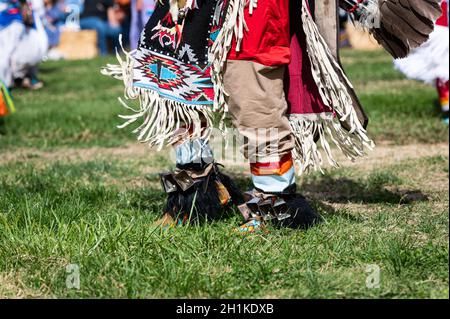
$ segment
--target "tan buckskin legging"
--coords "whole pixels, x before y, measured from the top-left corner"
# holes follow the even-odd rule
[[[271,67],[250,61],[229,60],[226,65],[224,80],[225,91],[228,95],[227,101],[231,118],[234,126],[244,138],[243,151],[245,156],[251,160],[264,161],[264,158],[282,157],[291,152],[295,145],[287,115],[288,105],[284,90],[284,75],[286,66]],[[259,145],[256,155],[251,151],[255,145]],[[267,134],[261,134],[261,129],[268,129]],[[278,134],[273,135],[274,128]]]

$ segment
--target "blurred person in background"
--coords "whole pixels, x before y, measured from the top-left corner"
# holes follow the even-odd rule
[[[155,9],[156,4],[156,0],[131,0],[131,17],[130,40],[130,48],[133,50],[137,49],[140,38],[141,33],[145,26],[147,22],[153,13]]]
[[[37,0],[29,1],[21,0],[0,0],[0,47],[2,50],[0,56],[0,79],[6,87],[12,87],[13,85],[30,89],[40,89],[43,85],[37,76],[37,67],[47,52],[48,48],[48,39],[43,26],[41,18],[41,14],[43,9],[43,0]]]
[[[351,44],[349,38],[349,36],[346,30],[347,23],[349,23],[349,17],[348,13],[344,10],[340,8],[339,11],[339,44],[341,48],[351,48]]]
[[[30,66],[25,76],[16,78],[16,86],[28,89],[32,89],[34,90],[39,89],[43,87],[43,82],[38,79],[38,64],[43,61],[47,54],[49,49],[49,39],[45,29],[44,23],[45,19],[45,5],[44,0],[28,0],[28,2],[31,6],[34,21],[35,25],[35,31],[33,30],[29,31],[33,34],[33,43],[28,44],[34,46],[38,48],[40,61],[36,64]]]
[[[128,46],[130,42],[130,37],[131,15],[131,0],[114,0],[116,7],[116,16],[122,28],[122,37],[123,45]]]
[[[118,46],[119,37],[123,30],[121,25],[125,17],[125,13],[121,10],[119,6],[115,4],[114,0],[86,0],[84,3],[84,8],[81,15],[80,24],[81,29],[86,30],[95,30],[97,33],[98,48],[101,55],[108,55],[108,38],[112,41],[114,47]]]
[[[49,41],[49,45],[50,49],[54,48],[58,45],[60,41],[61,27],[64,23],[66,18],[66,13],[65,4],[64,0],[45,0],[45,15],[44,24],[45,28]]]
[[[449,49],[448,0],[442,2],[443,15],[437,20],[434,32],[430,35],[430,39],[423,45],[416,49],[406,59],[398,59],[394,61],[395,67],[403,73],[409,78],[436,85],[437,91],[439,96],[440,104],[443,115],[443,120],[445,124],[449,125]]]

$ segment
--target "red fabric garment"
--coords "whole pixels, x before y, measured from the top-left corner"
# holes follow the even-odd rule
[[[251,16],[246,8],[245,17],[249,32],[245,32],[240,52],[236,52],[236,41],[234,40],[229,56],[229,60],[242,60],[251,61],[268,66],[290,65],[285,80],[286,94],[290,108],[289,114],[315,114],[333,111],[324,104],[320,96],[319,91],[312,75],[310,62],[306,48],[306,40],[301,21],[298,21],[298,15],[290,16],[290,0],[259,0],[257,10],[256,8]]]
[[[236,42],[235,40],[229,55],[229,60],[244,60],[253,61],[268,66],[274,66],[285,65],[289,63],[291,58],[290,47],[289,0],[258,0],[258,7],[254,10],[251,16],[247,7],[245,11],[245,18],[249,31],[245,32],[240,51],[236,53]]]
[[[436,24],[440,26],[444,26],[447,27],[449,26],[448,21],[448,1],[444,0],[442,3],[442,7],[443,13],[441,17],[437,20]]]
[[[332,112],[331,108],[327,107],[322,100],[317,86],[312,75],[311,66],[306,47],[306,39],[302,28],[300,28],[295,30],[291,43],[291,48],[292,60],[289,66],[287,75],[285,79],[285,85],[287,92],[287,96],[290,109],[289,114],[309,114],[328,113]]]

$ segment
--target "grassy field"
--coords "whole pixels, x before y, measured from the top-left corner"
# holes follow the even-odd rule
[[[122,110],[116,99],[123,92],[122,83],[99,75],[99,68],[113,58],[76,62],[53,62],[42,65],[42,76],[47,86],[39,92],[14,91],[18,112],[7,120],[6,134],[0,137],[0,298],[58,297],[227,298],[448,298],[449,192],[448,128],[441,123],[434,88],[406,80],[392,68],[392,61],[383,52],[344,51],[343,61],[371,120],[369,131],[379,148],[367,158],[356,163],[343,160],[341,169],[327,169],[325,174],[313,174],[298,179],[299,187],[324,217],[325,223],[308,231],[270,229],[270,234],[244,237],[233,234],[232,230],[240,221],[237,213],[222,221],[202,226],[190,226],[164,231],[150,227],[163,210],[164,196],[160,189],[157,173],[174,167],[167,152],[157,153],[137,144],[129,131],[114,128],[120,122],[117,116]],[[246,169],[241,166],[228,166],[228,170],[244,189],[250,187]],[[80,288],[72,289],[66,282],[73,274],[69,264],[79,268]],[[379,285],[370,285],[379,273]]]

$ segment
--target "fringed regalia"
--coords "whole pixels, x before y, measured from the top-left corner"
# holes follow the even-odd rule
[[[227,132],[223,121],[229,114],[233,124],[247,141],[262,144],[251,130],[276,128],[278,135],[264,139],[262,149],[250,154],[250,143],[244,144],[244,151],[251,162],[251,172],[255,190],[244,195],[247,205],[240,205],[241,213],[254,224],[258,218],[278,220],[279,224],[297,227],[309,226],[320,220],[301,195],[296,195],[294,162],[299,163],[300,173],[320,168],[323,162],[320,144],[330,164],[337,166],[332,150],[332,144],[350,159],[356,159],[375,146],[366,133],[367,120],[349,80],[318,28],[307,0],[167,0],[158,5],[142,33],[138,49],[123,56],[118,55],[120,65],[108,65],[102,72],[125,82],[125,100],[139,100],[139,109],[133,109],[121,100],[131,114],[121,116],[125,121],[121,128],[137,122],[138,126],[134,131],[140,141],[159,148],[176,144],[177,158],[179,171],[162,180],[166,187],[183,196],[170,204],[167,210],[189,212],[186,202],[193,203],[191,191],[185,190],[179,176],[185,176],[197,194],[204,182],[201,178],[208,169],[206,165],[185,171],[182,167],[187,165],[208,149],[207,141],[211,133],[214,114],[221,114],[220,130]],[[354,18],[364,24],[393,55],[408,54],[410,47],[408,38],[415,39],[414,44],[424,41],[432,30],[422,28],[417,38],[412,27],[401,29],[409,33],[392,36],[392,15],[386,14],[379,21],[384,31],[379,32],[368,22],[372,18],[380,18],[379,12],[387,13],[409,4],[415,10],[413,16],[429,26],[426,18],[420,19],[423,8],[435,7],[435,0],[428,0],[425,7],[414,0],[340,0],[340,5],[348,10]],[[190,137],[180,144],[179,131],[185,127]],[[193,143],[199,146],[199,152],[193,152]],[[211,179],[216,181],[217,173]],[[274,141],[275,149],[270,147]]]
[[[135,52],[127,53],[124,60],[119,56],[120,65],[110,65],[102,72],[123,80],[126,86],[125,99],[140,99],[140,108],[130,115],[120,116],[126,120],[121,128],[137,121],[142,123],[135,131],[139,141],[146,142],[153,146],[163,146],[172,138],[175,131],[185,123],[192,123],[195,129],[193,136],[206,138],[210,130],[202,130],[201,120],[206,120],[208,128],[212,126],[213,113],[227,113],[227,108],[223,80],[224,66],[234,38],[241,44],[244,32],[253,32],[245,27],[244,10],[248,0],[199,0],[192,2],[194,7],[185,9],[183,23],[175,26],[170,13],[170,3],[166,1],[157,7],[142,34],[139,48]],[[296,77],[291,83],[296,83],[289,94],[291,99],[306,101],[306,103],[296,103],[288,115],[296,140],[295,157],[303,171],[321,165],[321,156],[314,140],[319,140],[330,161],[335,164],[329,143],[336,145],[351,160],[364,154],[365,150],[373,148],[373,143],[367,135],[364,126],[368,121],[354,101],[354,92],[349,80],[338,63],[333,57],[314,22],[307,1],[297,1],[291,9],[301,22],[296,30],[298,43],[293,42],[294,56],[310,66],[306,69],[298,59],[291,64],[301,67],[301,78]],[[256,1],[250,1],[250,6],[254,5],[257,11]]]

